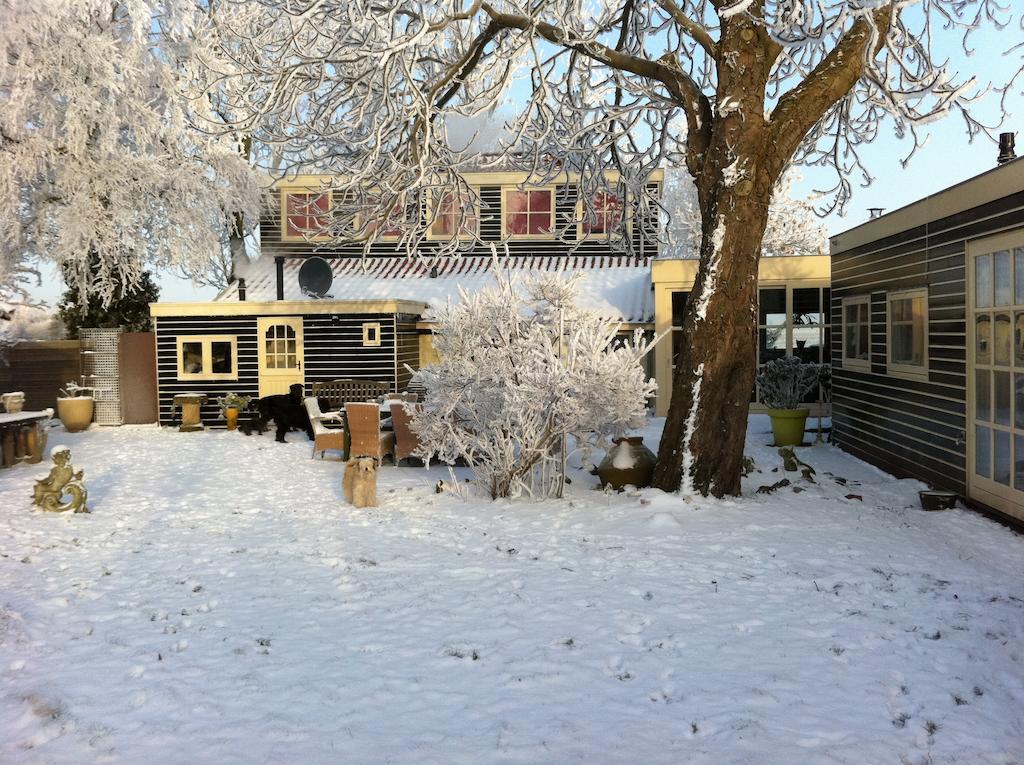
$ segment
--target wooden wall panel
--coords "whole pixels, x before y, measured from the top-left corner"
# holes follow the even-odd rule
[[[1024,225],[1024,193],[1016,194],[832,255],[832,272],[833,362],[833,437],[843,449],[900,477],[914,477],[943,488],[966,494],[966,244],[969,239]],[[908,379],[887,373],[886,295],[890,292],[928,287],[928,337],[929,371],[927,380]],[[842,298],[866,294],[871,297],[871,371],[842,368]]]
[[[22,341],[7,350],[6,363],[0,362],[0,392],[23,391],[26,395],[24,410],[56,409],[56,399],[61,388],[71,381],[81,384],[81,346],[78,340],[62,341]]]

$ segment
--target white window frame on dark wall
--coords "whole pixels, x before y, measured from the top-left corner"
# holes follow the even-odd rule
[[[860,295],[841,299],[842,317],[842,368],[861,370],[870,370],[871,364],[871,301],[869,295]],[[868,358],[864,359],[856,358],[850,351],[848,342],[849,338],[847,330],[851,323],[848,319],[847,307],[866,306],[866,322],[857,321],[855,324],[862,332],[866,333]]]
[[[179,335],[176,342],[178,379],[183,381],[238,380],[237,335]],[[229,343],[231,347],[231,372],[225,373],[216,373],[212,371],[212,343]],[[202,370],[197,373],[185,371],[184,362],[184,347],[185,343],[196,343],[201,345]]]
[[[928,289],[925,287],[886,293],[886,348],[887,374],[894,376],[912,379],[928,379],[929,369],[928,326],[928,312],[929,308]],[[894,313],[893,304],[898,301],[910,300],[923,299],[923,310],[921,314],[922,359],[920,364],[899,362],[893,360],[894,345],[893,332]],[[914,326],[914,318],[909,326]]]
[[[381,322],[367,322],[362,324],[362,345],[365,347],[378,347],[382,345],[381,330]]]

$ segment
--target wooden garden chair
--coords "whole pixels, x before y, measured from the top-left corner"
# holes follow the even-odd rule
[[[347,457],[373,457],[382,463],[385,455],[391,455],[394,461],[395,441],[395,432],[381,432],[380,406],[372,403],[347,403],[345,406],[347,430],[351,439]]]
[[[420,440],[417,434],[411,428],[411,414],[409,410],[420,405],[414,403],[410,404],[402,403],[393,403],[390,408],[395,438],[395,446],[394,457],[396,464],[402,461],[414,456],[420,445]]]
[[[388,399],[392,401],[400,401],[406,403],[416,403],[419,401],[419,397],[417,393],[388,393]]]
[[[314,435],[313,451],[311,457],[315,457],[318,451],[324,457],[325,451],[330,450],[340,451],[345,456],[345,427],[328,428],[324,422],[332,422],[340,424],[340,418],[323,414],[315,397],[306,397],[303,402],[308,414]]]

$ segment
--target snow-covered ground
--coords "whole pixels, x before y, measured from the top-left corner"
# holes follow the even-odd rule
[[[1024,538],[968,510],[928,513],[917,509],[917,482],[897,481],[826,445],[802,449],[799,455],[817,470],[817,485],[787,474],[794,485],[767,496],[752,490],[783,477],[763,417],[753,417],[748,451],[758,463],[743,501],[685,501],[656,491],[611,496],[593,489],[597,479],[577,470],[567,501],[492,503],[433,491],[443,472],[385,466],[380,474],[380,508],[357,510],[343,503],[339,462],[311,460],[304,436],[291,433],[288,445],[227,432],[193,433],[138,427],[51,434],[51,444],[67,443],[90,488],[91,515],[47,515],[30,507],[32,481],[47,473],[48,464],[0,471],[0,762],[9,763],[858,763],[1020,763],[1024,757]],[[645,433],[656,445],[657,423]]]

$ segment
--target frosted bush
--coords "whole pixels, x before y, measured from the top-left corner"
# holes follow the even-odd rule
[[[522,281],[521,285],[498,269],[497,286],[470,295],[460,290],[461,302],[435,311],[434,343],[441,362],[417,371],[416,380],[426,388],[426,406],[413,417],[413,426],[421,440],[420,456],[450,462],[462,458],[472,467],[476,484],[493,498],[516,496],[560,496],[564,485],[567,436],[585,451],[646,422],[646,400],[655,391],[655,381],[647,379],[640,362],[655,344],[638,330],[629,339],[618,336],[619,325],[575,304],[579,277],[567,278],[551,274]]]

